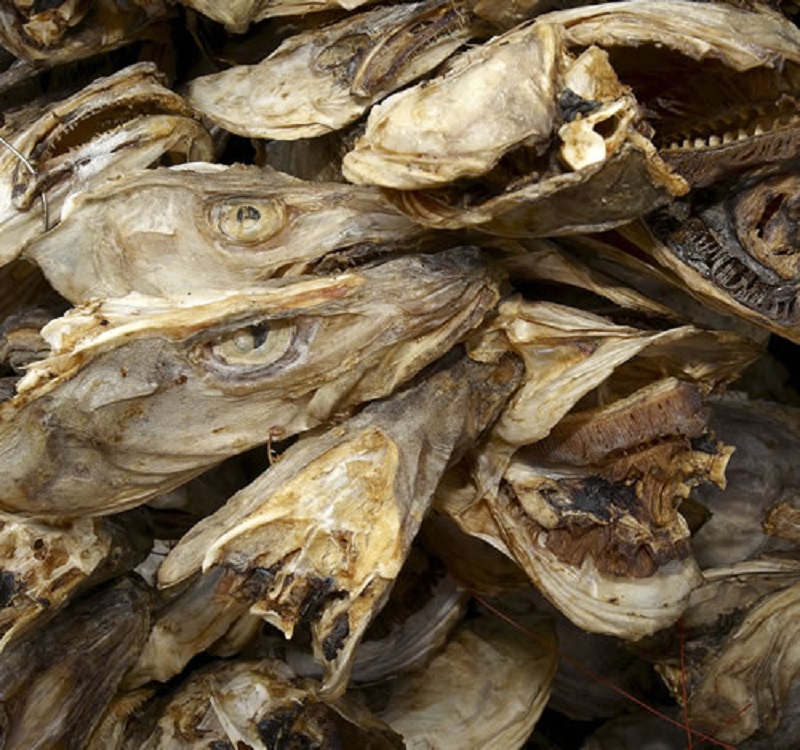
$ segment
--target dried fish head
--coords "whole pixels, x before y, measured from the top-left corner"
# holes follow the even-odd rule
[[[428,0],[428,2],[391,5],[357,15],[335,24],[292,36],[258,65],[233,67],[223,72],[197,78],[190,83],[188,93],[189,102],[207,118],[234,133],[256,138],[295,139],[323,135],[354,121],[376,101],[434,68],[469,38],[471,31],[468,15],[460,6],[446,0]]]
[[[95,55],[119,47],[145,35],[149,26],[168,17],[168,9],[163,0],[138,0],[134,2],[119,0],[57,0],[44,3],[31,2],[27,0],[9,0],[0,10],[0,43],[17,57],[47,67]]]
[[[122,578],[72,604],[44,626],[32,629],[10,643],[0,656],[0,725],[6,747],[36,750],[72,743],[80,747],[100,721],[124,673],[134,660],[145,639],[149,626],[151,595],[144,585],[132,578]]]
[[[749,361],[753,352],[734,336],[727,354],[717,351],[708,359],[714,337],[721,343],[728,336],[685,328],[637,334],[634,338],[576,349],[572,362],[555,360],[552,379],[542,377],[543,366],[532,367],[537,346],[519,346],[520,341],[538,339],[534,320],[544,324],[546,305],[528,303],[527,318],[510,318],[507,333],[517,343],[531,375],[499,421],[487,444],[473,452],[472,479],[440,485],[436,508],[450,516],[467,532],[481,537],[516,561],[544,593],[566,616],[585,630],[635,639],[673,623],[684,609],[689,593],[700,581],[699,570],[689,551],[689,528],[676,509],[696,483],[710,480],[722,484],[730,449],[703,438],[705,425],[702,395],[720,378],[729,378]],[[552,325],[549,338],[540,328],[540,353],[560,352]],[[564,385],[571,376],[583,395],[570,402]],[[598,367],[603,371],[596,391],[583,391]],[[518,442],[527,431],[532,444],[517,450]],[[541,398],[559,383],[558,397]],[[609,347],[593,364],[587,356]],[[542,433],[533,438],[541,420],[536,415],[544,416]],[[569,327],[563,314],[551,320]],[[526,427],[519,416],[525,412],[532,427]],[[665,370],[681,377],[662,379]],[[497,491],[497,474],[503,474],[503,483]],[[491,351],[490,337],[482,345]],[[504,416],[516,418],[504,424]]]
[[[543,15],[542,21],[563,24],[567,45],[579,47],[598,45],[609,52],[613,67],[646,110],[648,123],[655,129],[654,140],[663,158],[694,186],[708,185],[722,177],[757,165],[794,158],[800,136],[797,95],[800,90],[800,33],[791,21],[759,4],[754,8],[738,8],[729,3],[646,0],[642,2],[603,3]]]
[[[686,181],[668,167],[644,133],[648,132],[638,103],[618,80],[605,52],[593,46],[574,59],[561,47],[560,72],[549,91],[552,132],[538,144],[517,140],[495,168],[469,181],[438,189],[387,191],[387,197],[403,212],[424,225],[439,228],[471,227],[502,236],[531,237],[603,231],[647,213],[689,190]],[[450,140],[437,145],[437,153],[448,154]],[[347,177],[347,160],[358,152],[358,142],[355,150],[346,156],[343,165]],[[405,163],[414,164],[415,155],[404,154]],[[381,175],[372,180],[379,184],[388,184]],[[400,187],[419,187],[409,184]]]
[[[131,291],[156,295],[215,289],[224,290],[256,286],[260,281],[277,275],[302,273],[327,253],[353,246],[387,243],[388,248],[420,236],[422,230],[386,203],[375,188],[329,183],[308,183],[284,174],[254,167],[195,164],[175,168],[138,171],[100,184],[96,188],[71,195],[63,210],[61,224],[29,245],[24,254],[38,264],[56,289],[75,304],[94,298],[123,296]]]
[[[325,666],[324,694],[337,696],[344,690],[356,647],[373,617],[384,606],[447,464],[467,448],[494,418],[518,382],[521,367],[515,357],[505,357],[497,366],[475,362],[462,355],[412,387],[383,402],[369,405],[357,416],[322,435],[302,439],[284,453],[280,462],[235,496],[221,510],[196,525],[172,551],[158,572],[161,585],[172,585],[200,569],[206,572],[218,566],[227,570],[231,594],[251,603],[250,611],[259,614],[290,637],[300,622],[311,622],[315,657]],[[436,406],[446,402],[452,407],[443,415]]]
[[[353,182],[403,189],[432,187],[489,171],[507,151],[523,143],[531,147],[546,144],[551,135],[556,115],[556,99],[559,86],[562,45],[558,26],[544,24],[524,25],[476,49],[462,53],[453,60],[444,74],[392,96],[371,111],[364,134],[343,160],[343,174]]]
[[[397,750],[404,746],[399,736],[355,701],[345,698],[334,703],[322,702],[315,693],[317,685],[314,681],[298,678],[288,666],[278,660],[216,662],[192,673],[166,696],[141,705],[128,719],[121,750],[159,750],[163,748],[186,749],[236,745],[240,747],[366,747],[378,750]]]
[[[143,502],[179,485],[230,455],[309,429],[368,400],[386,396],[474,329],[498,301],[498,277],[474,249],[460,248],[430,256],[409,256],[361,271],[333,277],[275,283],[262,289],[161,299],[136,296],[87,305],[50,324],[43,333],[53,346],[53,356],[32,365],[19,387],[19,396],[0,405],[1,506],[31,515],[111,513]]]
[[[0,253],[0,266],[13,260],[27,242],[58,223],[62,206],[69,193],[90,187],[99,180],[149,166],[170,153],[177,159],[210,159],[213,153],[210,136],[181,98],[162,85],[153,63],[141,63],[126,68],[111,76],[99,79],[69,98],[40,110],[9,113],[0,134],[9,146],[0,143],[0,226],[4,235]]]
[[[657,641],[651,647],[659,649],[659,670],[674,694],[682,694],[684,678],[688,694],[687,713],[693,729],[713,734],[721,741],[746,747],[788,750],[796,744],[800,658],[797,646],[800,585],[797,581],[800,570],[796,560],[765,559],[707,571],[707,582],[693,594],[684,619],[684,672],[677,665],[677,644],[672,644],[673,659],[664,660],[664,644]]]

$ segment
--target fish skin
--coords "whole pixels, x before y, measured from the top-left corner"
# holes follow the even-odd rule
[[[152,592],[137,578],[122,578],[74,603],[42,627],[31,630],[9,645],[0,656],[0,735],[7,750],[34,750],[57,747],[77,750],[101,719],[124,673],[136,658],[149,630]]]
[[[272,170],[238,165],[230,167],[197,163],[174,168],[143,170],[104,182],[90,190],[71,195],[59,225],[27,246],[25,256],[39,265],[52,285],[75,305],[93,298],[118,297],[131,292],[158,295],[200,290],[250,288],[273,276],[304,273],[312,263],[329,253],[355,245],[375,243],[403,249],[424,230],[387,203],[375,188],[333,183],[309,183]]]
[[[345,414],[362,402],[386,396],[472,331],[498,302],[498,272],[487,265],[475,248],[458,248],[429,256],[409,256],[366,269],[332,277],[275,283],[266,289],[168,299],[135,297],[89,305],[49,324],[43,332],[54,347],[54,355],[31,365],[14,398],[0,405],[0,508],[29,515],[102,515],[133,507],[180,485],[225,458],[261,444],[293,435]]]

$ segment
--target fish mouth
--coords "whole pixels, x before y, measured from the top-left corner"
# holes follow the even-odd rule
[[[659,210],[647,218],[648,226],[658,240],[668,247],[672,254],[729,298],[783,328],[791,328],[800,323],[800,285],[796,279],[787,279],[751,255],[737,237],[731,222],[726,220],[721,206],[717,205],[699,211],[684,204]]]
[[[126,148],[146,147],[149,143],[163,139],[170,128],[164,128],[164,118],[171,118],[176,127],[179,119],[201,127],[193,113],[181,98],[161,85],[160,76],[152,63],[140,63],[93,85],[64,101],[57,103],[41,114],[30,130],[14,140],[16,148],[24,158],[18,161],[13,175],[12,202],[18,210],[28,210],[39,195],[67,177],[75,170],[89,163],[95,154],[101,157],[108,153],[117,153]],[[179,143],[173,147],[174,152],[191,150],[191,144]],[[144,123],[161,121],[148,136]],[[93,147],[101,138],[108,141],[107,146]]]
[[[695,60],[672,50],[613,48],[609,50],[612,65],[622,81],[631,87],[638,102],[642,105],[646,120],[654,132],[652,139],[661,157],[694,187],[704,187],[748,169],[793,158],[800,146],[800,66],[787,60],[774,68],[762,67],[744,71],[733,70],[718,60]]]

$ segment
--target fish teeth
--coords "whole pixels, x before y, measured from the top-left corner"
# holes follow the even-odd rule
[[[765,133],[763,126],[759,123],[755,125],[754,134],[756,136],[761,135]]]
[[[716,135],[711,135],[708,140],[708,145],[711,147],[719,147],[722,143],[722,139]]]
[[[729,131],[724,133],[722,140],[722,144],[728,144],[736,140],[736,136],[733,132]]]
[[[695,138],[694,143],[694,147],[697,148],[703,148],[707,146],[706,141],[702,138],[697,137],[699,138]]]
[[[741,141],[742,140],[746,140],[749,136],[746,130],[742,128],[741,127],[738,131],[738,136],[737,140]]]

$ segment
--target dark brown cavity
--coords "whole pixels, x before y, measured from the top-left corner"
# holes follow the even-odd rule
[[[800,145],[800,67],[788,61],[778,69],[765,67],[743,72],[734,71],[717,60],[693,60],[675,51],[646,46],[632,48],[613,48],[609,50],[612,64],[623,82],[631,86],[655,132],[653,140],[665,160],[695,187],[702,187],[759,165],[780,162],[794,157]]]

